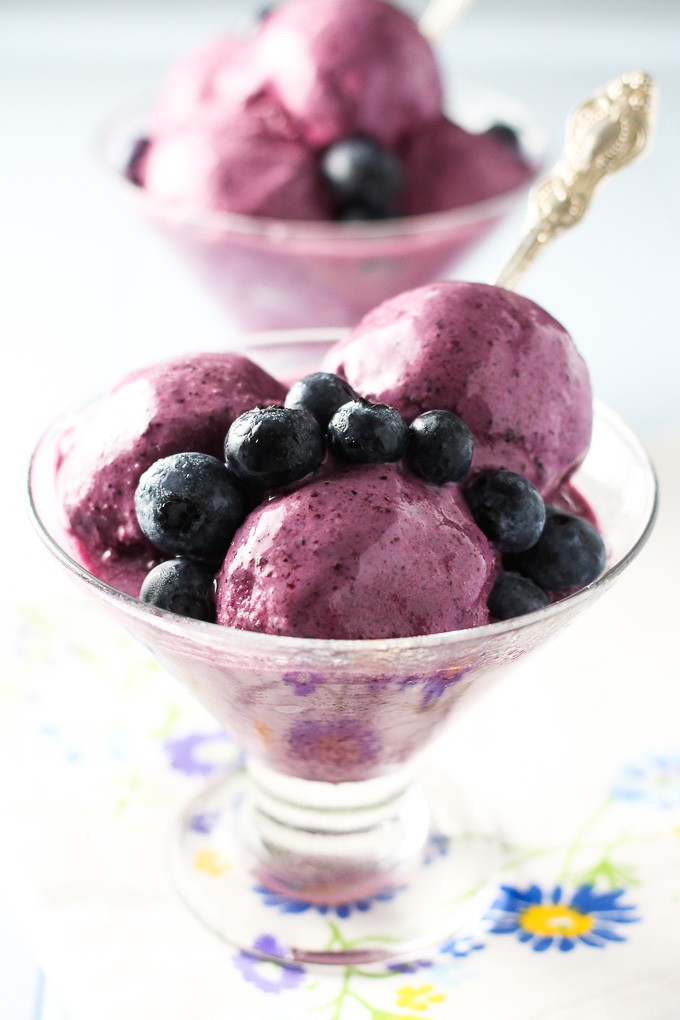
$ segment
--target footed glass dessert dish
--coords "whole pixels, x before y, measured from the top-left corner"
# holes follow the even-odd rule
[[[125,172],[135,145],[148,134],[148,110],[121,115],[105,130],[101,147],[104,166],[119,195],[137,217],[163,238],[185,264],[204,284],[232,322],[246,330],[281,328],[355,325],[366,312],[388,297],[426,282],[448,276],[476,244],[482,241],[521,200],[542,164],[545,150],[545,136],[523,107],[510,98],[475,85],[456,84],[455,120],[469,130],[482,133],[499,124],[509,146],[516,147],[526,165],[522,183],[505,186],[482,200],[460,204],[444,211],[365,222],[310,221],[197,209],[186,202],[166,201],[132,182]]]
[[[33,520],[44,543],[73,579],[177,676],[233,735],[243,749],[243,765],[222,775],[189,805],[177,826],[172,851],[174,877],[181,896],[200,919],[223,938],[251,952],[292,962],[342,963],[404,960],[447,942],[485,914],[503,856],[502,841],[484,806],[465,796],[464,779],[458,784],[422,768],[422,753],[473,692],[502,677],[504,668],[552,636],[606,591],[642,548],[652,528],[657,500],[654,471],[638,440],[614,413],[599,404],[590,450],[573,483],[593,510],[607,545],[606,572],[576,593],[526,616],[473,629],[418,637],[365,641],[302,639],[238,630],[177,616],[118,592],[89,573],[70,556],[62,529],[54,478],[59,438],[78,414],[59,419],[39,442],[30,466],[29,491]],[[252,359],[279,377],[297,377],[313,369],[337,332],[317,330],[255,336],[245,350]]]

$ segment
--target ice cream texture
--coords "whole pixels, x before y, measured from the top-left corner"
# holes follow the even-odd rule
[[[273,497],[249,516],[232,543],[217,581],[217,623],[244,629],[314,638],[363,639],[446,632],[489,622],[486,600],[499,565],[499,557],[474,523],[456,486],[434,487],[422,482],[395,464],[347,466],[330,463],[323,473],[293,492]]]
[[[57,480],[66,533],[77,559],[93,574],[119,590],[136,597],[148,570],[165,557],[142,535],[135,512],[134,495],[141,474],[159,458],[188,450],[222,457],[224,436],[232,420],[255,405],[281,402],[286,388],[248,359],[233,353],[208,353],[169,360],[135,372],[125,377],[111,392],[95,402],[61,438]]]
[[[329,220],[339,214],[320,172],[320,158],[325,149],[337,141],[358,136],[371,139],[393,151],[404,166],[405,185],[395,216],[434,212],[493,197],[527,182],[533,171],[516,147],[495,132],[471,133],[450,122],[442,112],[442,82],[432,48],[408,14],[383,0],[290,0],[266,15],[250,36],[221,38],[182,59],[168,74],[152,112],[149,143],[134,176],[154,197],[189,208],[295,220]]]
[[[523,475],[545,495],[549,495],[568,479],[588,451],[592,427],[592,392],[587,368],[566,329],[532,300],[499,287],[456,281],[442,281],[403,293],[375,308],[326,356],[324,368],[343,377],[366,398],[395,406],[408,422],[425,410],[442,408],[456,412],[467,424],[474,436],[473,470],[502,467]]]
[[[401,637],[438,633],[483,625],[491,621],[487,600],[503,566],[499,547],[486,537],[465,498],[465,484],[423,482],[405,462],[349,464],[328,452],[320,470],[276,490],[250,494],[251,510],[236,532],[216,578],[216,620],[219,625],[280,635],[340,640]],[[362,397],[391,404],[409,421],[428,408],[460,414],[473,434],[475,451],[468,481],[485,468],[498,467],[521,473],[560,505],[566,482],[589,448],[592,402],[587,370],[567,331],[532,300],[484,284],[441,282],[411,291],[381,305],[326,354],[326,367],[342,374]],[[174,452],[196,451],[222,457],[226,430],[238,415],[257,406],[283,403],[287,389],[246,358],[233,353],[179,358],[130,375],[62,437],[57,481],[73,553],[90,572],[135,597],[148,568],[164,557],[142,536],[134,512],[134,492],[141,475],[153,461]]]
[[[278,120],[283,123],[283,115],[264,100],[258,105],[234,114],[227,123],[211,118],[204,122],[189,121],[164,134],[162,143],[151,147],[149,155],[145,158],[144,183],[148,190],[165,199],[199,209],[303,220],[321,220],[330,216],[330,200],[318,177],[314,155],[292,134],[272,125]]]
[[[265,80],[286,110],[297,120],[307,141],[318,148],[355,132],[372,137],[391,145],[415,127],[439,116],[442,102],[442,86],[434,54],[412,19],[404,12],[382,0],[294,0],[274,10],[263,23],[255,44]]]

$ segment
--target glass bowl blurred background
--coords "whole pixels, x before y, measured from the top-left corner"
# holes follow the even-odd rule
[[[157,234],[205,286],[233,326],[247,330],[324,326],[352,326],[375,305],[400,292],[452,274],[465,255],[492,232],[505,215],[523,201],[545,155],[545,135],[527,110],[507,96],[470,84],[457,84],[449,115],[468,130],[481,133],[499,124],[508,129],[508,145],[516,146],[526,166],[525,181],[482,199],[444,211],[370,222],[296,221],[200,209],[162,199],[131,182],[125,171],[136,143],[148,136],[148,108],[115,118],[103,133],[99,150],[118,199]],[[454,165],[441,171],[456,172]]]

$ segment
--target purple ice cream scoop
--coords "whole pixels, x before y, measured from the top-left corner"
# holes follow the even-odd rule
[[[324,368],[342,375],[363,397],[395,406],[409,422],[426,409],[447,409],[461,416],[475,436],[473,471],[489,468],[505,468],[525,476],[545,495],[549,495],[568,479],[588,451],[592,427],[592,394],[587,368],[567,331],[541,307],[523,296],[489,285],[456,281],[437,282],[402,294],[376,307],[326,356]]]
[[[442,86],[434,52],[412,18],[403,10],[381,0],[291,0],[274,10],[262,25],[253,46],[254,61],[262,68],[266,86],[300,124],[306,140],[317,149],[353,132],[371,136],[390,146],[411,129],[439,115],[442,104]]]
[[[347,466],[329,460],[321,473],[294,490],[274,497],[256,509],[237,532],[217,581],[217,622],[226,626],[296,637],[351,639],[387,638],[452,631],[490,622],[486,600],[499,568],[498,555],[473,521],[456,485],[439,488],[420,481],[398,464]]]
[[[506,193],[526,183],[536,170],[518,148],[489,131],[474,135],[444,117],[442,82],[432,47],[407,12],[382,0],[289,0],[272,10],[248,36],[226,35],[185,56],[166,76],[151,114],[146,148],[133,178],[162,203],[188,210],[216,211],[289,220],[326,221],[337,218],[337,198],[322,176],[321,161],[327,146],[357,136],[379,143],[398,161],[402,183],[391,215],[408,216],[451,209]]]
[[[474,133],[441,116],[411,131],[399,145],[398,151],[403,163],[405,179],[407,183],[402,200],[402,214],[407,216],[434,213],[488,200],[513,188],[520,188],[528,179],[528,166],[526,158],[519,147],[510,143],[501,133],[490,130],[480,133]]]
[[[145,187],[159,199],[193,208],[301,220],[320,220],[330,218],[331,198],[321,182],[315,154],[297,137],[295,126],[279,106],[264,95],[243,108],[224,108],[219,115],[198,114],[156,136],[142,160],[140,171]]]
[[[151,113],[150,130],[153,136],[172,131],[200,115],[207,115],[211,108],[232,99],[237,100],[238,96],[221,89],[221,79],[225,68],[239,68],[240,76],[230,74],[226,86],[239,84],[240,89],[245,93],[252,84],[246,75],[250,65],[248,44],[237,36],[229,34],[210,40],[181,58],[166,73]]]
[[[250,360],[235,353],[210,353],[187,356],[163,362],[130,374],[107,395],[98,400],[61,439],[57,480],[67,537],[79,562],[97,577],[124,592],[137,597],[144,576],[163,556],[143,537],[134,510],[134,493],[141,474],[157,459],[183,451],[196,451],[222,458],[224,437],[234,418],[254,406],[283,402],[285,388]]]

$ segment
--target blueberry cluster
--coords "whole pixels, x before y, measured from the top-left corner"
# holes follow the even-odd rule
[[[331,452],[340,460],[353,464],[384,463],[397,461],[403,458],[412,472],[427,481],[438,485],[461,480],[470,469],[473,447],[473,436],[463,421],[453,413],[443,410],[427,411],[408,425],[394,408],[382,403],[372,403],[355,393],[346,381],[330,373],[314,373],[294,384],[287,395],[284,406],[304,411],[315,418]]]
[[[159,459],[141,476],[134,499],[140,529],[157,548],[171,557],[152,570],[145,580],[139,597],[155,606],[202,620],[215,620],[214,577],[241,522],[267,492],[292,484],[318,471],[329,450],[338,460],[353,464],[376,464],[403,460],[413,474],[437,486],[465,480],[472,464],[473,436],[461,418],[446,410],[427,410],[408,425],[393,407],[361,398],[346,381],[333,374],[318,372],[302,378],[291,387],[282,406],[257,407],[240,415],[229,428],[224,444],[224,462],[203,453],[185,452]],[[583,519],[546,505],[537,490],[523,477],[507,470],[486,470],[466,482],[463,493],[475,523],[504,556],[504,567],[488,599],[491,616],[501,621],[540,608],[548,603],[548,592],[563,592],[587,584],[604,569],[604,544],[594,527]]]
[[[545,607],[549,601],[549,593],[564,593],[588,584],[601,573],[605,565],[605,548],[601,537],[594,526],[585,519],[552,506],[546,506],[539,492],[521,475],[501,469],[482,471],[466,486],[464,494],[475,523],[503,555],[503,568],[488,598],[488,606],[491,616],[497,620],[509,619]]]
[[[215,616],[214,575],[226,552],[236,530],[246,516],[246,500],[243,492],[222,461],[204,453],[184,452],[156,460],[141,476],[135,494],[135,510],[141,530],[158,549],[172,557],[151,570],[144,581],[140,593],[141,600],[173,612],[202,620],[213,621]]]
[[[358,395],[346,381],[333,374],[317,372],[305,377],[291,387],[282,407],[256,408],[240,416],[231,426],[225,441],[225,460],[227,468],[245,487],[261,492],[288,485],[316,471],[322,465],[327,449],[339,460],[353,464],[379,464],[404,459],[413,473],[438,485],[462,479],[471,466],[473,436],[459,417],[447,411],[428,411],[408,426],[395,409],[383,403],[372,403]]]

